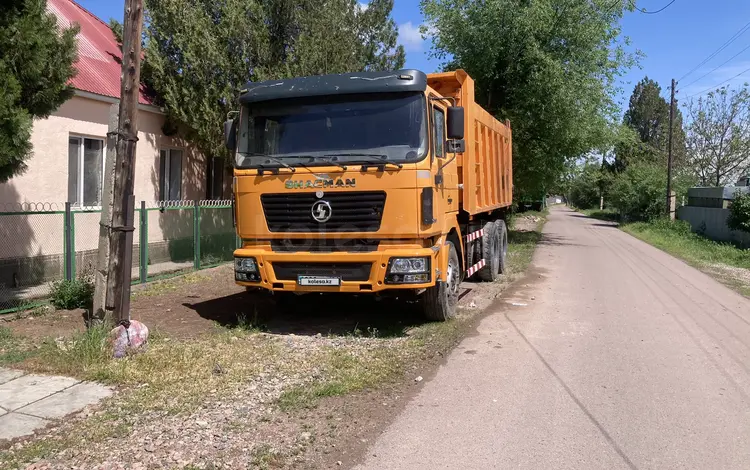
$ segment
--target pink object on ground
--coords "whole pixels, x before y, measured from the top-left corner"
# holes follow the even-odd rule
[[[115,358],[121,358],[130,353],[135,353],[140,352],[146,347],[149,333],[148,328],[142,323],[133,319],[132,321],[123,321],[118,326],[111,330],[110,339],[113,349],[113,354]]]

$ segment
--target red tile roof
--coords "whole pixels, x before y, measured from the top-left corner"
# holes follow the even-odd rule
[[[93,14],[71,0],[48,0],[47,9],[56,16],[61,27],[67,27],[76,22],[80,25],[80,31],[77,38],[78,46],[78,59],[75,65],[79,73],[70,81],[76,89],[104,96],[120,98],[120,90],[121,63],[122,56],[118,44],[109,26]],[[151,104],[150,100],[141,92],[139,98],[141,104]]]

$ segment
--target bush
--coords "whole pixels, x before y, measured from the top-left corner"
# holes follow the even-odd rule
[[[607,176],[602,170],[600,165],[589,163],[580,168],[579,172],[570,183],[568,199],[575,208],[584,209],[598,208],[600,204],[600,200],[602,189],[608,185]]]
[[[60,280],[52,283],[51,294],[51,304],[57,308],[69,310],[79,308],[91,309],[93,304],[94,284],[92,276],[88,275],[81,275],[77,279],[69,280]]]
[[[666,171],[655,165],[636,163],[630,165],[623,171],[617,175],[611,188],[609,201],[611,205],[619,211],[621,215],[630,220],[649,220],[657,218],[665,214],[666,210],[666,195],[665,191],[666,181]]]
[[[730,207],[730,212],[727,221],[727,225],[730,229],[742,231],[750,233],[750,194],[743,193],[738,190],[735,194],[734,198]]]

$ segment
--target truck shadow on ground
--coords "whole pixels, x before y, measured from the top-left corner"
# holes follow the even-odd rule
[[[280,297],[264,293],[244,292],[196,303],[183,303],[184,306],[193,310],[201,317],[213,321],[226,328],[251,328],[274,334],[289,335],[332,335],[341,336],[356,335],[380,337],[395,337],[406,336],[409,329],[425,323],[417,302],[410,302],[389,298],[378,299],[374,296],[365,295],[361,296],[336,294],[310,294],[299,296],[292,300],[286,299],[282,302]]]

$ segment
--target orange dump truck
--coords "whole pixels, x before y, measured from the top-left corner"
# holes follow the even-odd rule
[[[273,295],[295,300],[305,293],[395,294],[399,297],[418,296],[428,319],[445,320],[455,315],[462,279],[473,277],[490,282],[504,272],[507,246],[506,220],[512,201],[511,129],[508,122],[501,123],[474,102],[474,81],[462,70],[427,75],[415,69],[390,72],[368,72],[286,79],[247,84],[239,96],[239,116],[225,123],[226,146],[234,152],[234,192],[236,230],[243,243],[235,252],[235,282],[246,287],[273,291]]]

